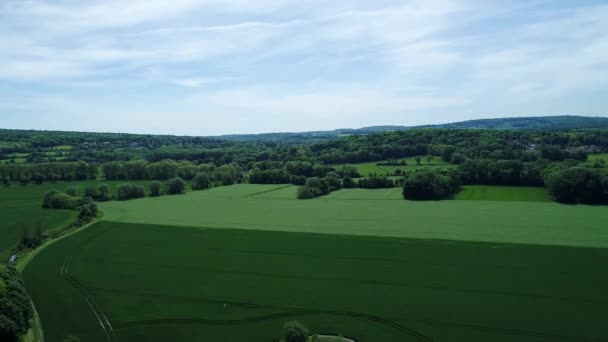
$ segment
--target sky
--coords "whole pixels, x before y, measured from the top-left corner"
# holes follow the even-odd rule
[[[118,0],[96,1],[74,0],[1,0],[0,5],[0,128],[205,135],[322,130],[380,125],[418,125],[497,117],[560,115],[608,116],[608,1],[404,0],[400,1],[234,0]]]

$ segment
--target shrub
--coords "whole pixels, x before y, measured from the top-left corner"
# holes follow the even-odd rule
[[[158,196],[162,195],[162,183],[159,181],[152,181],[150,184],[150,195],[155,197]]]
[[[193,179],[192,189],[195,190],[201,190],[208,189],[210,186],[210,178],[208,174],[203,172],[201,172],[196,175]],[[221,181],[224,182],[224,180]]]
[[[309,330],[303,326],[303,325],[296,321],[292,321],[286,323],[284,327],[285,331],[285,342],[307,342],[309,334]]]
[[[141,186],[134,185],[129,183],[125,183],[119,185],[117,189],[117,198],[120,200],[125,200],[145,197],[145,189]]]
[[[166,183],[166,190],[168,194],[180,194],[184,192],[185,188],[185,181],[179,177],[169,179]]]

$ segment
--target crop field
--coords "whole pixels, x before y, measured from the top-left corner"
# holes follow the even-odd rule
[[[76,213],[68,210],[46,210],[41,208],[42,200],[44,195],[48,190],[53,189],[64,190],[69,187],[76,187],[82,190],[87,186],[103,184],[99,181],[76,181],[74,182],[68,182],[46,183],[39,185],[31,184],[26,186],[14,185],[10,187],[0,187],[0,216],[3,220],[0,224],[0,259],[3,261],[9,257],[8,253],[18,242],[22,227],[28,226],[33,228],[39,224],[44,231],[51,232],[65,227],[71,222]],[[102,183],[107,183],[113,191],[117,185],[124,182],[114,181]],[[144,185],[149,182],[132,182]]]
[[[99,223],[45,247],[24,271],[25,281],[43,322],[46,341],[59,341],[70,333],[85,341],[145,341],[149,340],[267,342],[279,339],[283,322],[297,319],[316,333],[342,334],[359,342],[410,341],[608,341],[608,334],[603,327],[608,310],[608,276],[603,266],[608,260],[608,232],[605,227],[608,213],[603,207],[558,205],[554,203],[465,200],[420,203],[397,199],[401,189],[368,190],[360,189],[341,190],[323,198],[304,201],[294,199],[295,186],[242,184],[172,196],[100,204],[105,216]]]
[[[455,199],[460,200],[474,200],[497,201],[539,202],[550,202],[551,198],[548,192],[545,188],[537,187],[522,187],[500,186],[468,185],[470,186],[464,186],[462,191],[458,193]]]
[[[342,190],[329,196],[305,201],[285,198],[285,192],[295,188],[282,185],[265,185],[244,184],[192,192],[178,196],[167,196],[123,202],[108,202],[99,204],[106,220],[120,222],[208,228],[269,230],[356,235],[443,239],[559,245],[608,247],[608,229],[604,228],[608,217],[608,210],[599,206],[582,206],[564,205],[551,202],[463,201],[417,202],[401,200],[386,200],[380,205],[376,199],[388,196],[394,198],[401,189],[375,190],[354,189]],[[272,198],[275,191],[281,198]]]
[[[371,174],[380,176],[385,175],[393,175],[396,170],[406,171],[415,170],[423,168],[441,169],[454,168],[455,166],[444,161],[438,157],[433,157],[429,162],[426,157],[422,157],[420,165],[416,164],[415,158],[407,158],[399,159],[399,161],[405,160],[408,165],[376,165],[385,161],[379,161],[362,163],[333,165],[332,166],[339,169],[342,166],[348,165],[356,167],[361,176],[367,177]]]
[[[147,341],[151,340],[265,342],[279,337],[282,324],[288,320],[299,320],[316,332],[343,334],[358,341],[602,341],[608,338],[603,326],[608,310],[608,275],[602,266],[608,259],[608,249],[372,237],[242,230],[210,229],[133,224],[103,221],[80,233],[62,240],[42,251],[25,270],[24,276],[42,319],[47,341],[59,341],[68,334],[78,335],[83,341]]]

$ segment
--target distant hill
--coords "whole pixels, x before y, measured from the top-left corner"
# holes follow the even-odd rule
[[[226,140],[243,141],[261,140],[266,141],[288,141],[301,142],[302,140],[311,141],[320,141],[335,138],[342,135],[359,134],[369,134],[377,132],[414,129],[425,128],[481,129],[518,130],[566,130],[579,129],[608,128],[608,118],[602,117],[570,116],[521,117],[470,120],[458,122],[432,125],[412,126],[402,126],[390,125],[365,127],[356,129],[345,128],[328,131],[294,132],[254,134],[245,134],[225,135],[218,137]]]

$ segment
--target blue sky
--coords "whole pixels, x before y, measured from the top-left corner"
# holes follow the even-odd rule
[[[410,125],[449,122],[476,118],[576,114],[608,117],[608,1],[566,1],[418,0],[410,1],[172,0],[46,1],[24,0],[1,0],[0,4],[0,127],[64,130],[188,134],[195,135],[320,130],[390,124]]]

